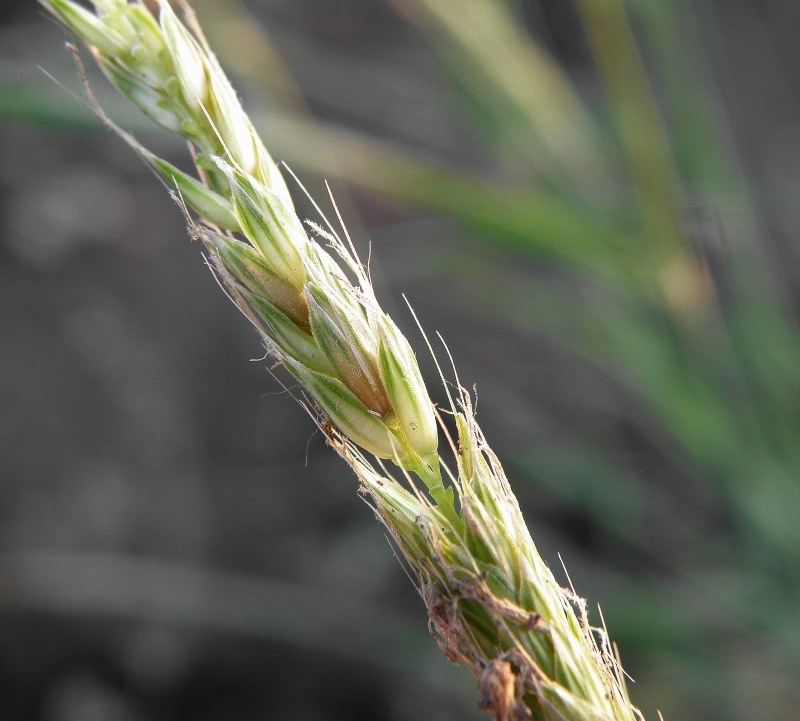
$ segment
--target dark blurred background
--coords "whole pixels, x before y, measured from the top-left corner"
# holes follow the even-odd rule
[[[561,555],[578,592],[602,611],[632,678],[631,695],[649,719],[754,721],[796,718],[800,702],[800,443],[800,272],[797,231],[800,226],[800,6],[790,0],[691,2],[408,0],[197,0],[199,19],[277,158],[286,161],[329,214],[326,179],[372,272],[379,297],[420,350],[420,339],[401,296],[406,294],[428,332],[442,331],[466,386],[477,385],[479,421],[506,467],[541,553],[561,579]],[[81,90],[61,32],[30,0],[1,0],[0,19],[0,712],[5,719],[50,721],[480,719],[470,674],[446,662],[427,633],[424,609],[346,468],[328,449],[308,418],[270,375],[256,334],[219,291],[169,198],[139,160],[44,70],[78,96]],[[186,149],[148,124],[88,67],[96,93],[110,114],[156,152],[177,162]],[[296,185],[301,215],[317,216]]]

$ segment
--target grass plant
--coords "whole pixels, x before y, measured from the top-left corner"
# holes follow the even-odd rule
[[[156,15],[142,3],[123,0],[94,0],[92,11],[68,0],[42,0],[43,5],[88,46],[99,66],[115,87],[160,126],[187,139],[197,174],[188,174],[150,152],[128,133],[105,121],[150,164],[185,212],[190,237],[201,242],[220,286],[260,332],[270,355],[287,369],[301,389],[298,395],[335,450],[356,473],[365,496],[394,539],[428,611],[430,630],[449,660],[467,665],[478,679],[479,703],[498,720],[629,720],[642,718],[629,700],[621,667],[604,630],[589,627],[585,604],[573,591],[561,587],[538,553],[501,466],[475,421],[472,399],[454,376],[450,383],[440,371],[448,393],[449,407],[437,410],[430,400],[411,345],[377,303],[368,274],[345,233],[341,237],[332,224],[303,223],[296,213],[285,180],[242,107],[187,5],[182,23],[165,0],[160,1]]]

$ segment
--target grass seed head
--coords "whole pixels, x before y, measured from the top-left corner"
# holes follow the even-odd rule
[[[537,551],[501,467],[478,428],[468,395],[462,391],[450,409],[457,428],[456,474],[439,461],[437,419],[410,344],[377,304],[367,273],[349,244],[322,230],[332,252],[308,238],[278,168],[256,134],[233,89],[194,23],[189,31],[164,0],[159,0],[160,22],[139,0],[94,0],[95,14],[68,0],[40,0],[89,46],[110,81],[156,122],[190,140],[201,182],[151,154],[126,132],[114,129],[151,164],[179,199],[188,216],[189,208],[201,217],[190,221],[190,233],[203,242],[222,287],[264,336],[271,352],[299,382],[304,396],[316,406],[328,441],[356,472],[376,512],[394,538],[429,612],[431,630],[448,658],[467,664],[478,677],[481,701],[497,721],[635,721],[641,717],[628,701],[620,668],[608,646],[589,628],[583,603],[559,586]],[[381,460],[367,461],[366,454],[395,462],[403,476],[395,479]],[[418,489],[413,474],[423,481],[427,490]]]

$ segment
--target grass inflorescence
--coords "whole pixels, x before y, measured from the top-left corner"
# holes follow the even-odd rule
[[[391,534],[427,607],[431,632],[449,659],[467,665],[478,677],[479,703],[498,720],[631,720],[641,717],[628,698],[621,668],[604,632],[589,626],[584,602],[571,591],[561,588],[538,553],[499,462],[476,423],[469,394],[458,385],[448,407],[438,412],[430,399],[411,345],[377,302],[368,274],[345,233],[343,239],[330,227],[311,234],[297,214],[282,174],[255,130],[187,6],[183,23],[165,0],[155,15],[141,2],[94,0],[92,11],[67,0],[42,0],[43,4],[89,47],[100,67],[116,88],[159,125],[184,137],[190,145],[197,175],[187,174],[144,148],[127,132],[114,128],[151,166],[185,209],[191,237],[201,241],[222,288],[261,334],[270,353],[299,383],[305,403],[335,449],[356,473],[370,504]],[[454,419],[453,439],[439,419],[444,412]],[[440,434],[448,441],[440,451]]]

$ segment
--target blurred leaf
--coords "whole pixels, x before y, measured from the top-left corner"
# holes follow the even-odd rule
[[[505,4],[480,0],[393,0],[394,4],[428,32],[441,50],[449,67],[462,86],[470,92],[478,107],[495,128],[496,142],[517,157],[525,159],[531,169],[553,188],[560,188],[568,196],[607,201],[614,188],[616,176],[604,142],[588,110],[566,74],[527,33]]]
[[[626,161],[631,182],[640,207],[645,241],[656,258],[683,250],[685,238],[680,219],[679,185],[663,123],[652,96],[652,92],[622,0],[578,0],[577,4],[606,92],[610,113],[615,123],[619,143]]]

